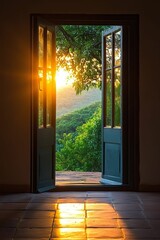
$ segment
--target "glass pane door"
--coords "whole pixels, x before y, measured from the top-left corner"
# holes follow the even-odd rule
[[[121,82],[121,50],[122,52],[121,45],[121,40],[122,42],[121,35],[121,29],[116,32],[113,32],[105,36],[105,74],[106,82],[105,86],[106,90],[106,106],[105,119],[106,127],[121,127],[121,87],[122,89]]]
[[[42,26],[39,26],[38,31],[38,79],[39,83],[38,100],[38,127],[40,128],[51,127],[53,124],[53,91],[54,87],[53,80],[53,32]]]

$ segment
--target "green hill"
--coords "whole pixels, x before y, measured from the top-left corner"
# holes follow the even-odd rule
[[[67,114],[64,115],[58,118],[57,117],[56,124],[56,128],[57,138],[62,138],[63,134],[63,133],[67,133],[66,134],[75,132],[77,127],[82,125],[88,121],[93,115],[96,111],[100,105],[102,103],[98,102],[96,102],[84,108],[82,108],[71,113]]]
[[[83,91],[81,95],[76,95],[74,88],[70,87],[72,86],[68,86],[66,87],[61,89],[57,89],[56,104],[56,117],[58,118],[63,115],[74,111],[85,107],[95,102],[100,101],[101,101],[101,91],[98,89],[91,89],[87,91]]]
[[[101,171],[101,105],[100,101],[90,105],[86,107],[81,109],[65,115],[57,119],[57,132],[56,136],[57,140],[56,149],[56,171],[64,171],[68,170],[73,171]]]

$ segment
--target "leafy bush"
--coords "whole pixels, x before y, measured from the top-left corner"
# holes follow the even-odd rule
[[[86,171],[101,171],[101,112],[100,103],[99,106],[97,105],[96,109],[94,112],[92,116],[91,115],[86,118],[88,118],[87,122],[81,125],[76,127],[76,132],[67,133],[63,133],[63,137],[58,140],[59,145],[59,149],[57,151],[57,170],[63,170]]]
[[[56,120],[56,131],[57,139],[62,138],[63,134],[66,133],[66,134],[75,132],[77,127],[80,126],[88,121],[92,117],[94,113],[100,105],[102,103],[98,102],[96,102],[86,107],[79,110],[73,112],[69,114],[64,115]]]

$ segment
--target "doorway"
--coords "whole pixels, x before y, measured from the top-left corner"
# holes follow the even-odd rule
[[[102,72],[101,68],[102,64],[101,49],[101,45],[102,31],[105,30],[111,26],[91,25],[55,25],[56,39],[56,63],[57,67],[56,76],[56,104],[56,178],[56,185],[93,184],[100,184],[101,172],[102,165],[101,162],[101,112],[102,107],[101,84]]]
[[[89,15],[84,15],[83,22],[80,15],[44,15],[40,16],[34,15],[32,17],[33,28],[32,39],[32,75],[35,80],[33,83],[34,94],[32,103],[33,109],[32,113],[34,117],[32,123],[33,142],[32,167],[33,168],[32,187],[33,191],[43,191],[55,188],[55,178],[56,168],[55,164],[56,156],[56,137],[54,137],[56,132],[56,85],[55,81],[56,65],[56,26],[67,26],[98,27],[106,26],[101,32],[102,60],[102,68],[100,82],[99,86],[102,90],[102,104],[101,108],[102,114],[101,142],[102,166],[101,187],[119,186],[118,188],[126,186],[132,188],[136,187],[138,180],[138,158],[134,158],[138,155],[138,135],[133,134],[135,130],[138,134],[138,100],[135,96],[138,90],[138,56],[134,49],[138,49],[138,35],[134,35],[138,30],[138,18],[136,15],[119,17],[121,16]],[[78,91],[86,87],[85,81],[81,81],[85,83],[76,90]],[[98,66],[97,61],[93,69]],[[77,72],[80,71],[77,64]],[[107,25],[112,27],[107,29]],[[52,86],[52,91],[50,91],[50,86]],[[72,37],[69,41],[73,41]],[[94,84],[98,84],[96,80]],[[68,49],[73,54],[72,50]],[[85,65],[85,72],[87,67]],[[128,106],[135,106],[131,108]]]

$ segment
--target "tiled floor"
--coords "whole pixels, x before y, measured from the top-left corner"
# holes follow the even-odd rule
[[[91,240],[99,239],[103,240],[120,239],[118,240],[126,239],[130,240],[143,239],[149,240],[156,239],[160,239],[160,193],[147,193],[125,192],[46,192],[48,193],[36,194],[23,194],[1,195],[0,198],[0,240],[7,239],[24,239],[59,240],[82,240],[86,239]]]

